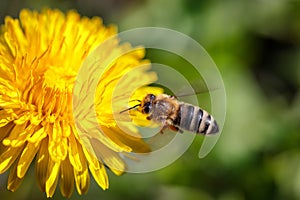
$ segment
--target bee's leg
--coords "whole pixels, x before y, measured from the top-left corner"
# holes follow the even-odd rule
[[[165,132],[163,131],[167,129],[169,125],[165,125],[165,123],[161,128],[159,132],[162,134]]]
[[[167,129],[172,125],[172,121],[169,119],[165,119],[167,120],[163,120],[161,130],[160,128],[160,133],[163,134],[163,131]]]
[[[178,128],[177,127],[173,125],[173,120],[169,118],[164,120],[163,119],[161,130],[160,128],[160,133],[164,133],[164,130],[168,129],[168,128],[172,130],[173,131],[179,132],[182,133],[183,131]]]
[[[182,131],[180,128],[173,125],[172,125],[168,127],[170,128],[170,129],[176,132],[183,133],[183,129]]]
[[[147,118],[145,119],[150,120],[152,119],[152,115],[148,116],[147,117]]]

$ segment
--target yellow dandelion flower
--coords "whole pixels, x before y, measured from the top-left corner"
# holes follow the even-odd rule
[[[110,106],[113,90],[117,82],[127,72],[139,65],[148,63],[143,60],[144,50],[140,48],[120,57],[112,64],[99,81],[95,98],[97,117],[107,143],[96,137],[97,149],[92,149],[98,153],[98,158],[89,150],[85,147],[74,124],[72,102],[72,92],[77,74],[83,61],[92,50],[108,38],[116,33],[116,27],[103,25],[101,19],[96,17],[91,19],[81,16],[73,10],[65,14],[58,10],[47,9],[40,12],[25,10],[21,11],[19,20],[6,17],[5,22],[1,27],[0,42],[0,174],[9,170],[8,189],[14,191],[19,187],[31,163],[35,158],[35,174],[39,188],[46,193],[47,197],[53,196],[58,183],[63,196],[70,197],[75,186],[79,194],[87,193],[91,173],[98,185],[104,189],[108,189],[108,179],[104,165],[108,166],[118,176],[126,167],[121,158],[114,150],[118,152],[145,152],[149,151],[148,147],[137,135],[133,136],[125,133],[118,127],[113,119],[113,112]],[[139,77],[148,77],[143,79],[129,79],[136,84],[141,85],[148,84],[156,79],[155,74],[149,73],[144,70],[138,70],[135,75]],[[127,45],[118,45],[114,48],[131,48]],[[126,84],[122,91],[129,92]],[[109,54],[109,50],[103,49],[104,53]],[[87,136],[92,138],[92,134]]]

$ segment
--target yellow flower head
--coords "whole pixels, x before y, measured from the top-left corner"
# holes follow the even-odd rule
[[[94,138],[97,144],[95,149],[97,156],[85,147],[73,120],[72,92],[77,74],[83,61],[91,51],[108,38],[117,32],[114,26],[105,27],[100,18],[91,18],[81,17],[74,10],[65,14],[57,10],[46,9],[39,13],[27,10],[21,11],[19,20],[6,17],[5,24],[1,26],[0,43],[0,174],[10,169],[7,189],[14,191],[18,188],[31,163],[35,158],[35,174],[38,185],[42,191],[46,192],[47,197],[52,197],[59,181],[61,194],[67,197],[71,196],[75,184],[79,194],[87,193],[90,179],[89,172],[93,175],[96,182],[104,189],[108,189],[108,180],[104,165],[108,166],[115,174],[121,174],[126,167],[118,153],[134,151],[139,152],[146,152],[150,149],[139,137],[126,134],[117,126],[113,116],[114,112],[111,107],[113,89],[124,74],[142,64],[147,64],[146,60],[141,60],[144,56],[144,50],[140,48],[132,51],[122,56],[112,63],[99,81],[95,98],[95,108],[99,124],[103,132],[100,139],[97,135],[86,133],[90,139]],[[135,77],[144,77],[129,79],[133,85],[144,85],[153,82],[156,78],[155,74],[148,72],[144,69],[135,71]],[[122,45],[117,44],[111,48],[131,48],[128,44]],[[123,93],[128,92],[129,86],[123,85]],[[114,52],[110,49],[103,49],[102,53]],[[102,144],[102,137],[107,138]]]

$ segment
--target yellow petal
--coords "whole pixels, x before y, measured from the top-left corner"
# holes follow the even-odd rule
[[[7,189],[14,192],[14,191],[18,190],[17,189],[20,185],[23,179],[23,178],[18,177],[17,174],[17,165],[18,161],[16,161],[11,168],[10,171],[8,178],[8,182]]]
[[[6,171],[13,163],[19,155],[23,149],[23,146],[19,146],[21,147],[9,147],[5,148],[5,151],[1,153],[0,158],[0,173],[2,173]]]
[[[21,141],[19,140],[22,138],[18,137],[21,135],[23,136],[23,140],[22,140],[24,144],[25,141],[24,141],[26,134],[23,133],[25,133],[26,123],[18,125],[15,125],[10,134],[9,137],[8,137],[3,140],[3,144],[7,146],[12,145],[12,143],[16,143]]]
[[[22,153],[18,162],[17,171],[17,175],[19,178],[23,178],[29,167],[39,148],[39,144],[41,143],[27,143],[27,144],[22,152]]]
[[[129,130],[126,130],[131,132],[123,132],[120,128],[116,126],[117,127],[112,127],[108,128],[106,127],[102,127],[102,128],[104,132],[108,137],[112,137],[112,140],[116,140],[125,145],[132,148],[131,150],[134,152],[144,153],[149,152],[151,151],[150,147],[141,139],[140,135],[137,135],[133,133]]]
[[[69,139],[69,158],[70,162],[74,168],[74,170],[81,171],[83,168],[80,157],[79,153],[79,149],[77,148],[81,148],[77,145],[77,142],[73,134],[72,133],[68,139]]]
[[[122,148],[122,152],[123,151],[129,152],[132,151],[131,147],[127,145],[124,144],[124,140],[123,142],[119,139],[122,139],[118,133],[113,130],[116,130],[112,127],[109,128],[105,126],[101,126],[101,130],[105,135],[105,136],[109,137],[112,141],[114,141],[116,145],[120,146]]]
[[[48,138],[45,138],[41,143],[40,148],[38,152],[36,157],[35,170],[35,174],[38,185],[41,191],[45,192],[46,176],[47,176],[48,164],[49,157],[48,148]]]
[[[46,131],[45,133],[45,128],[43,127],[38,128],[40,129],[36,129],[36,130],[32,135],[28,135],[27,140],[29,142],[33,143],[37,143],[44,139],[47,135]]]
[[[45,192],[46,190],[47,197],[52,197],[55,191],[58,181],[58,175],[60,167],[60,162],[54,161],[51,159],[48,160],[47,173],[45,187]]]
[[[20,25],[19,20],[14,20],[10,18],[6,18],[8,19],[5,19],[7,24],[8,24],[8,26],[10,30],[9,32],[13,35],[12,36],[13,41],[26,41],[26,39],[23,31],[20,27]],[[18,49],[22,49],[22,47],[19,43],[15,43],[11,45],[17,45],[18,47]]]
[[[87,149],[83,148],[83,152],[84,152],[86,159],[87,157],[87,161],[89,164],[89,168],[94,178],[99,186],[101,186],[104,190],[108,188],[109,184],[108,182],[108,178],[104,165],[98,161],[96,157],[94,157],[94,155],[86,150]]]
[[[60,189],[63,196],[69,198],[73,192],[74,186],[74,173],[73,168],[68,158],[66,158],[61,164],[60,181]]]
[[[6,110],[1,110],[0,108],[0,127],[2,127],[6,125],[10,122],[13,121],[14,117],[13,113],[9,112]]]
[[[49,137],[49,152],[52,159],[56,161],[60,161],[65,159],[67,155],[67,138],[63,137],[62,128],[59,122],[57,121],[56,121],[53,126],[50,126],[50,133],[48,133]],[[51,129],[52,127],[52,132],[51,133]]]
[[[82,151],[82,149],[78,149],[78,154],[81,161],[82,170],[76,170],[76,168],[74,168],[74,172],[76,187],[79,194],[85,194],[88,190],[89,186],[90,178],[88,170],[86,161],[84,155]]]
[[[93,139],[92,138],[91,143],[98,159],[99,160],[103,161],[105,165],[111,169],[114,169],[120,171],[125,171],[126,167],[126,166],[123,160],[119,155],[119,154],[113,151],[107,147],[97,140]]]
[[[2,127],[0,127],[0,141],[2,141],[6,136],[7,138],[7,136],[11,131],[15,125],[13,122],[11,122],[6,125]]]
[[[74,173],[75,175],[75,181],[77,190],[80,195],[85,194],[86,194],[89,188],[90,177],[89,175],[88,168],[86,168],[82,171],[77,171],[76,169]]]
[[[103,165],[98,162],[98,165],[100,165],[95,167],[97,168],[91,167],[89,168],[94,178],[98,185],[102,187],[103,191],[104,190],[108,189],[109,185],[108,180],[108,178],[104,165]]]
[[[19,125],[24,124],[26,123],[26,122],[30,120],[31,116],[32,115],[28,112],[23,113],[20,117],[19,115],[19,118],[13,121],[17,124],[21,124]]]
[[[71,132],[71,128],[69,124],[64,120],[63,122],[62,120],[62,130],[63,128],[62,132],[63,136],[67,138],[68,137],[70,136]]]

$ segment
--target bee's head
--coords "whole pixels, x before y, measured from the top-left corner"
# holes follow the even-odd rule
[[[147,94],[143,101],[142,102],[141,106],[142,112],[142,113],[147,114],[149,114],[151,112],[152,108],[153,102],[156,98],[156,96],[152,94]]]
[[[147,94],[145,98],[144,97],[143,101],[136,99],[131,101],[138,101],[139,103],[140,104],[136,104],[136,105],[129,108],[121,111],[120,114],[133,109],[138,107],[138,108],[141,112],[145,114],[149,114],[151,112],[152,108],[153,102],[156,98],[156,96],[152,94]]]

